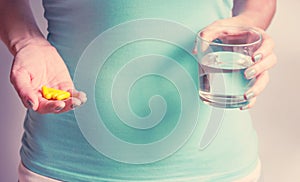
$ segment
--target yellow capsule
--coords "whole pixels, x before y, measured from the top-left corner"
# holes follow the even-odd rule
[[[43,95],[44,97],[45,98],[49,100],[50,99],[52,99],[52,94],[51,93],[47,93]]]
[[[46,97],[46,96],[49,92],[48,93],[48,88],[45,86],[43,86],[42,89],[42,93],[43,97],[47,98]],[[48,95],[48,97],[49,97],[49,96]]]
[[[48,88],[50,87],[47,88],[49,92],[55,92],[53,93],[57,92],[60,92],[60,90],[52,88]]]
[[[57,100],[57,96],[61,93],[57,92],[52,92],[52,98],[53,100]]]
[[[47,86],[42,86],[42,93],[43,97],[49,100],[51,99],[56,100],[63,100],[69,98],[71,94],[69,92],[65,91],[52,88],[46,87]]]
[[[62,100],[66,99],[70,97],[70,93],[69,92],[65,92],[60,94],[55,98],[58,100]]]
[[[42,86],[42,92],[43,94],[47,94],[48,92],[48,88],[46,86]]]

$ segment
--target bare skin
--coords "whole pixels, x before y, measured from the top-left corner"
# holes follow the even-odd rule
[[[13,85],[23,103],[26,108],[30,108],[40,113],[60,113],[68,111],[85,103],[87,99],[85,93],[76,90],[70,76],[67,68],[61,57],[54,47],[44,38],[37,26],[33,17],[29,4],[29,0],[0,0],[0,20],[1,24],[0,29],[0,37],[14,56],[14,59],[10,78]],[[275,11],[276,5],[276,0],[249,0],[245,1],[235,0],[234,17],[217,21],[208,26],[205,30],[207,38],[213,35],[215,26],[222,25],[247,26],[255,28],[261,32],[263,36],[263,43],[260,49],[254,53],[254,57],[260,54],[260,59],[252,66],[245,71],[245,73],[255,70],[255,74],[250,77],[257,77],[255,85],[244,96],[251,100],[250,104],[240,109],[247,109],[253,107],[257,96],[264,90],[269,80],[268,70],[275,64],[277,60],[273,50],[274,44],[272,39],[265,33],[265,29],[269,26]],[[63,101],[59,101],[47,100],[43,98],[40,91],[42,85],[72,92],[71,98]],[[239,1],[244,2],[242,6],[237,6]]]

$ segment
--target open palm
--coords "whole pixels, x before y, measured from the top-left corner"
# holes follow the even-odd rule
[[[85,93],[81,92],[75,90],[74,85],[68,71],[67,67],[55,48],[49,44],[44,45],[28,45],[22,48],[15,56],[11,71],[10,79],[22,101],[25,107],[30,108],[40,113],[59,113],[69,111],[82,104],[86,101],[86,97]],[[71,98],[62,101],[52,100],[48,100],[42,97],[41,88],[44,85],[54,88],[64,90],[71,92]]]

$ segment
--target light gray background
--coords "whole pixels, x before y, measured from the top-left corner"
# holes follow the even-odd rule
[[[293,0],[289,1],[278,1],[278,6],[275,18],[268,31],[275,41],[276,45],[275,51],[278,57],[278,64],[271,71],[271,80],[267,88],[259,97],[256,105],[251,111],[255,127],[258,133],[260,144],[260,154],[263,165],[264,182],[293,182],[300,180],[300,142],[298,139],[300,136],[300,112],[299,107],[300,101],[299,97],[300,91],[300,81],[298,73],[300,72],[300,61],[297,54],[300,53],[300,39],[298,34],[299,30],[297,25],[299,21],[300,13],[299,9],[300,5],[300,1]],[[0,107],[0,181],[7,182],[17,181],[17,166],[20,160],[19,155],[20,142],[22,133],[23,122],[25,111],[18,98],[16,93],[9,82],[9,73],[12,61],[12,57],[4,45],[0,42],[0,96],[1,100]],[[42,16],[43,12],[41,5],[41,1],[35,1],[32,5],[37,20],[44,34],[46,34],[46,23]]]

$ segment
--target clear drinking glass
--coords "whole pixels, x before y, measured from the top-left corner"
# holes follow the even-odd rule
[[[205,40],[206,34],[202,31],[200,31],[197,37],[197,53],[199,68],[199,94],[202,101],[210,105],[223,108],[238,108],[248,104],[250,102],[244,98],[245,92],[253,85],[255,78],[249,80],[245,78],[244,73],[245,70],[254,63],[252,59],[253,54],[260,46],[262,41],[262,37],[260,33],[254,29],[247,27],[235,27],[221,26],[216,28],[210,36],[211,40]]]

